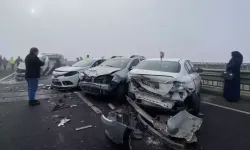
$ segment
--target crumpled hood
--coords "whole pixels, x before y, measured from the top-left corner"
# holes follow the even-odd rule
[[[55,70],[55,71],[62,72],[67,72],[74,71],[78,71],[83,70],[88,68],[86,67],[77,67],[67,66],[63,66],[65,67],[60,67],[56,69]]]
[[[111,74],[113,73],[121,70],[121,68],[116,68],[104,66],[96,66],[98,67],[94,67],[89,69],[85,71],[85,73],[87,76],[94,77],[98,76]]]

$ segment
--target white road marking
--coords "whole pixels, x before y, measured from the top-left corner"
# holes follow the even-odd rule
[[[6,79],[15,74],[15,72],[1,79],[0,80],[1,81],[5,80]]]
[[[97,114],[101,114],[102,112],[100,109],[94,106],[91,106],[92,110],[94,110]]]
[[[83,96],[80,92],[76,92],[78,96],[79,96],[81,100],[85,102],[90,108],[91,106],[92,108],[93,104],[85,98]]]
[[[229,110],[241,113],[248,115],[250,115],[250,112],[240,110],[228,107],[219,105],[217,104],[212,103],[208,102],[202,101],[202,103],[210,105],[217,107],[218,107]]]
[[[84,102],[94,111],[98,114],[102,114],[102,111],[98,108],[96,107],[89,101],[79,92],[76,92],[76,93],[80,98],[83,102]]]

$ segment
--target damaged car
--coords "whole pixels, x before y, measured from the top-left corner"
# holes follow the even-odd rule
[[[82,60],[77,62],[71,66],[68,66],[60,67],[54,70],[52,74],[52,88],[59,89],[68,89],[77,88],[79,83],[81,79],[85,75],[81,74],[86,70],[90,68],[98,66],[100,64],[105,61],[105,59],[99,58],[90,58],[88,59]]]
[[[176,109],[177,107],[186,106],[195,114],[199,113],[199,107],[200,103],[199,99],[201,86],[201,77],[199,73],[203,70],[195,68],[191,61],[183,59],[162,59],[164,60],[156,59],[148,59],[139,64],[139,65],[128,74],[130,82],[129,87],[129,96],[141,105],[149,106],[154,107],[158,107],[169,110]]]
[[[134,136],[135,132],[141,131],[143,135],[144,132],[149,131],[155,136],[159,138],[164,144],[173,149],[192,149],[193,144],[197,143],[197,138],[196,133],[200,128],[203,120],[200,111],[200,98],[201,78],[199,74],[202,70],[194,67],[191,61],[183,59],[146,59],[138,65],[128,74],[129,82],[129,90],[127,100],[130,105],[129,107],[118,111],[117,110],[110,112],[107,117],[102,115],[101,119],[105,129],[105,133],[114,143],[123,145],[124,147],[131,148],[130,138]]]
[[[80,87],[84,93],[87,93],[97,95],[112,95],[116,97],[118,101],[123,101],[128,90],[127,77],[128,79],[128,72],[134,68],[139,62],[145,59],[145,58],[141,56],[134,55],[129,58],[121,57],[115,57],[107,60],[98,66],[87,70],[84,72],[84,76],[82,80],[79,84]]]

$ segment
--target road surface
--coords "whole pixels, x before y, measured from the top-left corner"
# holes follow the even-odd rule
[[[10,80],[9,81],[0,83],[0,150],[55,150],[117,150],[119,148],[108,140],[104,134],[104,130],[100,120],[100,116],[74,93],[68,94],[62,93],[57,91],[45,90],[40,87],[37,98],[41,100],[41,106],[29,107],[27,104],[27,86],[25,82],[16,83]],[[227,103],[219,97],[203,94],[202,112],[205,116],[199,135],[198,150],[246,150],[250,149],[249,134],[250,136],[250,106],[248,101],[242,101],[236,104]],[[99,97],[93,97],[89,96],[85,98],[89,101],[104,114],[107,114],[110,110],[107,103],[112,103],[117,107],[123,107],[107,98]],[[150,135],[147,135],[142,141],[133,141],[133,149],[170,150],[162,144],[154,144],[154,142],[149,142]],[[58,101],[61,97],[65,103],[72,105],[75,103],[76,107],[62,109],[51,112],[53,106],[52,103]],[[59,120],[53,116],[58,115],[70,118],[70,122],[66,123],[64,127],[58,127]],[[84,126],[87,125],[92,125],[92,127],[81,131],[76,131],[75,128]],[[43,84],[48,84],[51,82],[49,77],[39,81]]]

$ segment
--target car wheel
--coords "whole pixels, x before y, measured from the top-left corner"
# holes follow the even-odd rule
[[[186,107],[188,112],[196,116],[199,114],[200,110],[200,104],[201,98],[199,93],[193,92],[193,94],[191,96],[187,97],[187,98],[184,103],[185,103]]]

